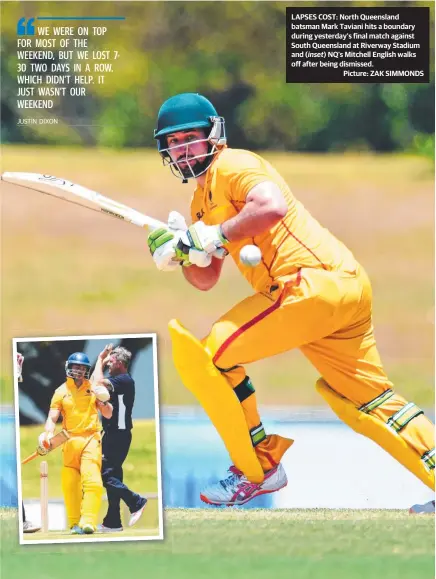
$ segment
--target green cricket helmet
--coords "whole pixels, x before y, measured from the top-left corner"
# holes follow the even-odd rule
[[[154,132],[154,137],[157,141],[159,153],[162,157],[164,165],[170,167],[173,174],[185,183],[191,178],[195,178],[206,172],[216,152],[226,144],[225,125],[225,119],[219,116],[215,108],[209,100],[197,93],[183,93],[174,96],[165,101],[159,110],[157,122],[157,127]],[[188,131],[201,128],[205,134],[205,138],[195,140],[185,144],[168,147],[167,136],[177,132]],[[201,142],[208,143],[207,153],[197,157],[189,156],[189,145]],[[174,153],[177,148],[181,152],[176,161],[170,156],[170,150]],[[186,161],[197,159],[196,163],[192,165]],[[185,167],[179,166],[180,162],[185,162]]]

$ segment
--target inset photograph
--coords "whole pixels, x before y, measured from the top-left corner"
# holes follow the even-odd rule
[[[21,512],[19,520],[20,544],[57,543],[72,541],[110,541],[163,539],[163,533],[156,334],[98,336],[26,338],[13,338],[16,432],[18,489]]]

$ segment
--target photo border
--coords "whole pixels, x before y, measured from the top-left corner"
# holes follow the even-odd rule
[[[122,542],[155,541],[164,539],[164,532],[162,478],[161,447],[159,401],[158,374],[157,339],[157,333],[137,333],[135,334],[115,334],[41,337],[17,337],[12,339],[14,395],[15,439],[15,447],[17,467],[18,515],[19,545],[60,544],[95,543]],[[33,540],[25,541],[23,535],[23,520],[21,510],[23,502],[22,491],[20,433],[19,410],[19,394],[17,366],[15,362],[17,354],[17,344],[24,342],[61,341],[87,339],[122,339],[125,338],[151,338],[153,346],[154,409],[156,426],[155,433],[158,492],[157,490],[158,507],[159,535],[149,537],[104,537],[103,533],[97,537],[71,539]]]

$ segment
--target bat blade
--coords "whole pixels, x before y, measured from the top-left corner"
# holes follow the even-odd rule
[[[50,451],[55,449],[65,443],[70,437],[70,436],[66,430],[61,430],[59,433],[52,437],[50,441]]]
[[[67,431],[63,429],[58,433],[51,438],[50,443],[50,447],[47,452],[47,454],[53,450],[57,448],[66,442],[70,437]],[[39,456],[41,457],[46,456],[46,454],[42,455],[36,451],[30,455],[21,462],[22,466],[23,465],[33,460]]]

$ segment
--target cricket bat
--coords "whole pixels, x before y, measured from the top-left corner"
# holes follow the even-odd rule
[[[159,228],[166,228],[167,224],[131,208],[100,193],[74,183],[68,180],[51,175],[21,172],[5,172],[0,175],[0,180],[29,189],[96,211],[137,226],[151,230],[155,230]],[[224,248],[217,248],[213,255],[223,260],[227,253]]]
[[[60,432],[52,437],[50,441],[50,446],[47,452],[50,452],[65,443],[70,437],[70,436],[66,430],[61,430]],[[21,462],[23,465],[31,461],[39,456],[46,456],[42,455],[37,450],[30,455]]]

